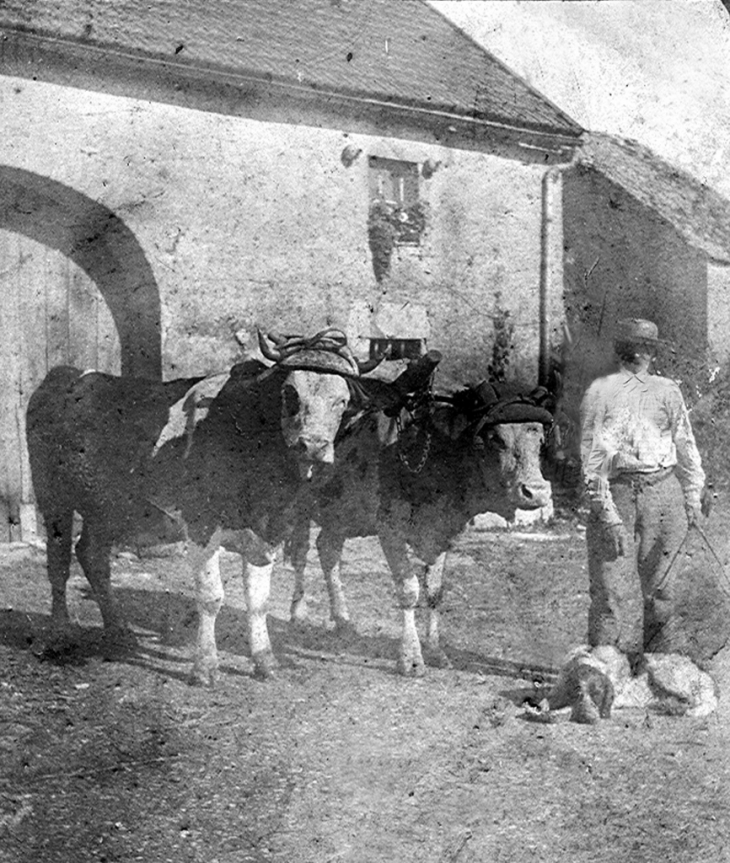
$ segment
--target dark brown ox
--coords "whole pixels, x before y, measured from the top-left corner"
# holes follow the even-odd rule
[[[269,677],[274,664],[267,630],[266,610],[274,552],[292,519],[292,507],[307,478],[333,459],[333,440],[354,392],[347,379],[358,374],[357,366],[339,338],[326,333],[300,344],[297,352],[279,350],[261,338],[265,353],[279,364],[270,368],[255,361],[235,366],[227,373],[188,381],[158,382],[126,378],[62,367],[52,370],[29,401],[27,434],[34,489],[47,531],[48,574],[52,591],[52,620],[56,643],[67,644],[70,628],[65,596],[72,548],[72,522],[74,510],[83,517],[83,529],[75,551],[101,610],[107,639],[119,644],[132,638],[111,592],[109,557],[112,544],[136,533],[144,517],[155,509],[177,520],[187,539],[187,563],[195,581],[199,624],[193,678],[203,683],[213,682],[218,664],[214,625],[224,597],[217,554],[222,544],[243,556],[251,655],[257,676]]]
[[[291,616],[295,620],[306,617],[304,574],[311,518],[322,526],[316,543],[328,588],[332,617],[338,629],[347,630],[351,625],[339,573],[343,543],[348,537],[377,535],[392,573],[403,612],[403,629],[398,670],[407,675],[421,674],[424,664],[414,613],[419,596],[419,581],[409,560],[408,546],[424,565],[421,575],[429,610],[427,658],[431,664],[449,664],[439,644],[438,610],[442,594],[442,575],[446,551],[475,515],[489,510],[511,520],[516,509],[535,509],[548,504],[551,492],[540,465],[545,425],[551,423],[552,415],[533,400],[520,397],[500,398],[491,386],[484,384],[466,389],[447,399],[428,406],[417,406],[407,428],[400,417],[401,431],[383,413],[367,416],[341,434],[336,446],[335,475],[312,495],[309,510],[301,513],[290,545],[296,580]]]

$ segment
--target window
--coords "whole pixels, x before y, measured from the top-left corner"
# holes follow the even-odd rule
[[[371,358],[379,357],[387,354],[388,360],[396,360],[405,359],[414,360],[418,359],[425,354],[425,340],[421,339],[392,339],[388,338],[384,339],[371,338],[370,343],[370,350],[369,354]]]
[[[371,156],[369,162],[370,212],[388,221],[395,230],[395,242],[399,245],[419,245],[425,222],[423,206],[419,199],[419,176],[418,165],[414,163]]]

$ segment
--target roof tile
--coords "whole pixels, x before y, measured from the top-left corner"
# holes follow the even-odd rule
[[[114,0],[4,0],[0,7],[0,26],[19,28],[89,44],[166,59],[171,62],[272,79],[327,92],[351,94],[395,104],[415,105],[511,126],[577,137],[582,131],[576,123],[422,0],[206,0]]]

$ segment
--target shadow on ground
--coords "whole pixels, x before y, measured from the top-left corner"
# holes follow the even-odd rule
[[[194,644],[197,622],[195,600],[181,593],[124,587],[116,587],[115,594],[123,614],[138,637],[138,647],[122,650],[106,643],[102,626],[73,626],[74,648],[56,652],[46,649],[51,630],[51,616],[17,609],[0,611],[0,644],[20,650],[30,650],[40,660],[61,664],[82,665],[91,659],[109,659],[161,671],[160,662],[181,662],[181,654],[190,655]],[[383,670],[394,674],[400,640],[387,634],[365,635],[353,629],[344,634],[332,628],[314,623],[294,623],[269,614],[268,627],[273,649],[279,663],[286,668],[296,666],[298,659],[315,657],[343,664],[361,665],[376,662],[384,664]],[[556,668],[516,658],[489,657],[472,650],[446,645],[446,651],[454,669],[482,675],[522,678],[539,683],[557,674]],[[217,644],[220,652],[236,657],[249,657],[246,611],[226,604],[219,613],[216,625]],[[242,674],[241,670],[222,661],[222,674]],[[173,678],[187,678],[186,674],[166,667],[163,672]],[[84,588],[84,593],[90,600],[90,592]]]

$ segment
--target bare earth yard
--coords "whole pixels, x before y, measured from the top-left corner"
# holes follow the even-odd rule
[[[74,663],[58,664],[42,658],[50,601],[42,551],[16,546],[0,548],[0,860],[6,863],[108,861],[224,863],[272,860],[300,863],[420,861],[432,863],[554,863],[670,863],[730,860],[730,754],[727,706],[704,721],[623,710],[598,726],[531,723],[520,703],[521,694],[550,681],[566,651],[584,639],[587,595],[583,534],[575,524],[561,523],[540,532],[469,531],[449,558],[442,630],[454,668],[409,681],[394,674],[400,620],[384,561],[375,540],[352,541],[345,549],[346,588],[359,636],[343,642],[331,633],[324,587],[315,554],[310,553],[311,625],[301,630],[287,622],[292,573],[283,563],[277,566],[269,626],[281,667],[276,680],[263,684],[250,677],[238,557],[222,558],[228,596],[217,626],[224,670],[216,690],[193,688],[186,681],[196,626],[191,586],[180,557],[117,556],[113,564],[116,589],[141,644],[138,654],[110,662],[101,655],[99,613],[75,564],[69,590],[72,614],[89,630],[83,649]],[[716,511],[707,529],[725,556],[727,518]]]

